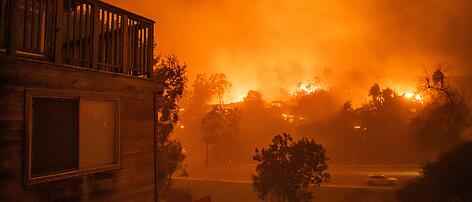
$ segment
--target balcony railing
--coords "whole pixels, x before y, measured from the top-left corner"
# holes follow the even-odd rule
[[[153,43],[153,21],[98,0],[0,0],[0,51],[5,52],[10,55],[34,58],[69,65],[98,70],[144,77],[149,77],[152,69]]]
[[[7,25],[8,21],[7,18],[9,14],[8,15],[8,11],[9,9],[7,0],[0,0],[0,50],[4,50],[3,51],[6,49],[6,35],[8,24]]]

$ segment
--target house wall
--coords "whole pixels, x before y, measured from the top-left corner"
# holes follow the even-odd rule
[[[109,73],[100,72],[77,68],[21,59],[17,59],[5,56],[0,56],[0,201],[52,201],[56,200],[75,201],[154,201],[155,189],[154,132],[153,112],[154,104],[154,94],[158,88],[157,83],[147,79]],[[24,181],[25,135],[25,89],[59,90],[67,91],[101,93],[121,95],[120,114],[120,148],[121,168],[122,169],[33,185],[25,185]]]

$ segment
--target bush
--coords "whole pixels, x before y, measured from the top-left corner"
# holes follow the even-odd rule
[[[442,201],[472,201],[472,142],[466,142],[445,153],[441,154],[436,161],[427,164],[423,167],[422,174],[417,178],[412,180],[399,189],[396,194],[399,201],[407,201],[411,202],[418,201]]]

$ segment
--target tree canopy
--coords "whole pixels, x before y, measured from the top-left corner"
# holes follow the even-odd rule
[[[418,116],[412,119],[410,126],[415,137],[422,147],[427,151],[436,155],[438,152],[449,149],[462,142],[461,137],[461,133],[472,125],[470,109],[466,102],[465,95],[449,81],[449,77],[441,68],[437,68],[433,74],[426,73],[419,87],[423,92],[431,97],[431,101],[425,105],[424,110],[421,111]]]
[[[179,120],[179,108],[177,104],[178,100],[181,98],[185,88],[187,80],[186,74],[187,70],[187,65],[181,64],[174,54],[168,56],[158,56],[154,59],[156,63],[153,72],[152,78],[163,85],[163,90],[158,98],[156,103],[157,109],[158,123],[159,127],[157,127],[158,136],[157,155],[157,161],[158,176],[157,176],[159,192],[159,196],[162,196],[170,185],[170,180],[172,175],[176,170],[181,169],[186,176],[186,173],[182,166],[182,163],[185,158],[182,145],[179,141],[171,139],[170,135],[173,130],[174,126]]]
[[[287,201],[291,202],[306,201],[311,201],[314,197],[312,192],[307,189],[311,185],[320,186],[320,184],[329,180],[329,174],[325,171],[328,167],[326,153],[322,145],[318,144],[313,140],[306,138],[295,141],[289,134],[284,134],[273,137],[272,143],[268,148],[264,148],[260,151],[256,148],[256,153],[252,158],[258,162],[256,169],[257,174],[252,176],[254,189],[257,193],[259,198],[263,200],[268,199],[274,199],[278,201]]]
[[[201,127],[202,137],[208,146],[213,146],[214,150],[217,155],[217,160],[223,160],[223,158],[229,158],[228,153],[230,149],[234,147],[235,142],[240,134],[239,126],[240,124],[240,113],[239,109],[235,108],[236,109],[227,108],[221,105],[215,105],[204,117],[201,122]]]

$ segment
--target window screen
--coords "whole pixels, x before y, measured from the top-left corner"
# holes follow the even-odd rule
[[[116,163],[116,154],[115,150],[116,140],[116,135],[117,101],[113,100],[97,100],[83,99],[81,103],[81,115],[80,119],[81,123],[80,129],[81,133],[80,140],[80,168],[88,168]]]
[[[31,175],[35,177],[57,173],[72,170],[76,170],[78,167],[78,106],[78,99],[40,98],[33,98],[33,109],[32,116],[33,120],[32,129],[32,142],[31,149],[32,155],[31,162]]]

